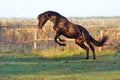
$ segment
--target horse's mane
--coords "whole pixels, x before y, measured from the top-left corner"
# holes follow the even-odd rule
[[[47,13],[49,15],[54,15],[60,17],[61,17],[67,20],[68,19],[57,12],[53,11],[46,11],[46,12],[39,14],[37,18],[39,19],[39,17],[43,14]]]
[[[68,19],[57,12],[53,11],[46,11],[46,13],[48,13],[52,15],[54,15],[60,17],[61,17],[67,20]]]

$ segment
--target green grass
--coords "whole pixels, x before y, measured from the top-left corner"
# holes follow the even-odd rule
[[[85,53],[83,51],[77,50],[66,50],[68,49],[62,50],[56,49],[53,49],[49,50],[45,50],[41,51],[37,50],[29,51],[1,51],[0,54],[0,80],[120,80],[120,52],[114,51],[109,51],[97,52],[97,60],[93,60],[92,57],[92,53],[89,60],[85,60],[84,57],[85,57]]]

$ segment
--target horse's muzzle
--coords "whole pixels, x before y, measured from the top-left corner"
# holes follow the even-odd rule
[[[38,24],[39,29],[41,29],[43,28],[39,25]]]
[[[39,29],[42,29],[42,27],[39,27]]]

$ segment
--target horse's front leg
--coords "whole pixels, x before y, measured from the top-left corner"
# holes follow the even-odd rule
[[[58,37],[59,41],[63,42],[67,42],[66,41],[65,39],[60,39],[62,38]]]
[[[66,46],[66,44],[64,43],[58,42],[61,40],[64,40],[60,38],[60,34],[61,35],[58,31],[55,36],[54,41],[56,42],[61,46]],[[57,40],[58,38],[59,40],[59,41]],[[65,41],[61,41],[63,42]]]

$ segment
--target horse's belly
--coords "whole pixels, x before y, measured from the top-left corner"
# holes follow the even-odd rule
[[[77,34],[73,32],[74,33],[70,32],[68,32],[62,35],[66,36],[64,37],[71,38],[76,38]]]
[[[74,38],[78,37],[79,33],[80,34],[78,30],[75,26],[71,25],[73,26],[69,26],[68,30],[69,31],[63,34],[63,35],[69,38]]]

